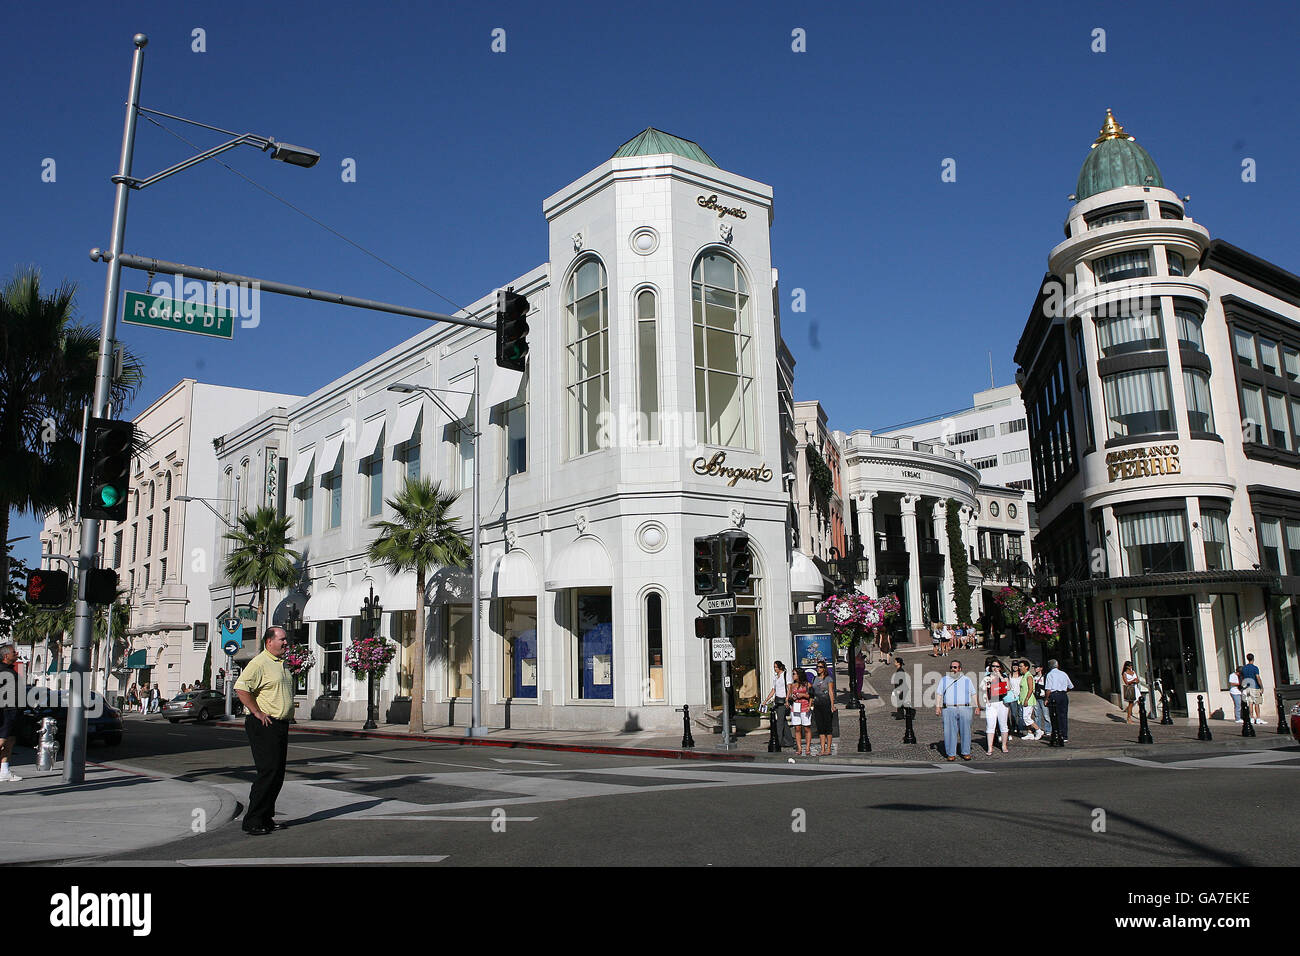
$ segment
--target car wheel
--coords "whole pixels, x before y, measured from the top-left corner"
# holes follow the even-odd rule
[[[201,710],[198,716],[198,722],[204,722],[208,720],[210,716],[209,711],[205,708]]]
[[[169,722],[172,724],[176,724],[179,723],[179,718],[169,718]]]

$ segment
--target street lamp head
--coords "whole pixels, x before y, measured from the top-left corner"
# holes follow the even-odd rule
[[[401,393],[413,393],[418,391],[418,387],[407,383],[394,383],[387,386],[386,390]]]
[[[305,168],[313,167],[320,160],[320,153],[310,149],[272,141],[272,158],[289,164]]]
[[[143,48],[149,41],[147,35],[140,33],[134,34],[133,41],[136,47]]]

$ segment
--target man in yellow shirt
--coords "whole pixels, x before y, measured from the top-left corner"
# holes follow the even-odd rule
[[[234,690],[247,711],[245,726],[257,771],[242,824],[244,832],[250,835],[265,835],[283,826],[274,821],[275,802],[282,787],[286,768],[289,719],[294,709],[294,680],[283,664],[289,641],[283,628],[271,627],[264,632],[264,650],[247,664],[235,684]]]

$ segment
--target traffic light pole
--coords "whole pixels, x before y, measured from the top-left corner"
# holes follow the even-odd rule
[[[122,265],[117,258],[123,252],[131,170],[139,108],[144,49],[148,38],[138,33],[133,40],[135,45],[118,174],[112,178],[116,187],[109,266],[106,283],[91,417],[105,417],[109,397]],[[78,568],[76,615],[70,675],[63,780],[69,784],[82,783],[85,776],[86,726],[83,678],[88,673],[93,625],[90,608],[85,599],[85,580],[98,549],[99,520],[89,518],[82,521]]]
[[[730,697],[731,669],[729,660],[723,660],[722,666],[723,712],[722,716],[723,726],[723,740],[718,749],[727,750],[733,749],[733,744],[731,736],[731,716]],[[719,633],[721,642],[725,645],[729,642],[729,627],[730,615],[719,615]]]

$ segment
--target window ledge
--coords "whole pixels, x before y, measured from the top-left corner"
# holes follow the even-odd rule
[[[1174,432],[1162,432],[1158,433],[1148,433],[1137,435],[1116,437],[1107,440],[1104,447],[1109,448],[1140,444],[1145,444],[1151,442],[1166,442],[1178,440],[1178,434]]]
[[[1271,446],[1253,443],[1244,443],[1244,452],[1247,457],[1256,460],[1266,461],[1292,467],[1300,467],[1300,454]]]
[[[1189,435],[1190,440],[1216,441],[1222,444],[1224,439],[1219,435],[1215,433],[1210,433],[1192,430]]]

